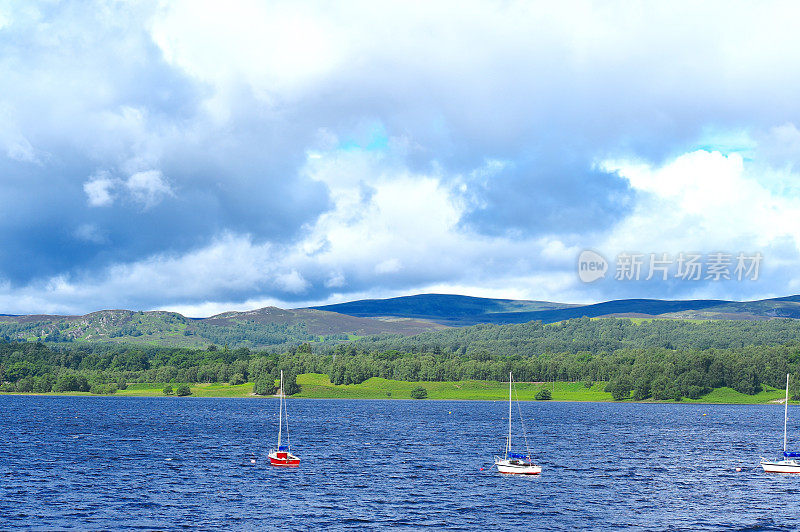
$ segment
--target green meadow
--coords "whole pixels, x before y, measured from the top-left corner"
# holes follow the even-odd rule
[[[508,384],[493,381],[421,382],[399,381],[373,377],[359,384],[333,385],[326,374],[304,374],[297,377],[297,382],[301,387],[301,392],[294,397],[317,398],[391,399],[411,399],[411,391],[418,387],[426,388],[428,400],[508,400]],[[557,382],[554,387],[552,383],[516,383],[516,392],[520,400],[533,400],[537,392],[544,388],[551,390],[553,400],[588,401],[600,401],[611,400],[611,394],[602,391],[605,383],[597,383],[586,389],[583,383],[565,383]]]
[[[292,397],[299,398],[384,399],[410,399],[412,390],[419,387],[425,388],[428,400],[508,400],[508,384],[500,382],[471,380],[452,382],[409,382],[373,377],[359,384],[333,385],[326,374],[307,373],[298,376],[297,381],[302,391]],[[553,401],[613,402],[611,394],[604,391],[606,382],[595,382],[588,387],[582,382],[558,382],[554,383],[515,383],[515,393],[518,400],[533,401],[537,392],[545,388],[550,390]],[[783,399],[784,390],[767,386],[756,395],[746,395],[729,388],[718,388],[697,400],[683,399],[683,403],[750,404],[764,404],[773,403]],[[255,397],[252,383],[233,385],[225,383],[202,383],[190,385],[191,397]],[[176,390],[178,383],[132,383],[124,390],[118,390],[114,396],[153,397],[164,397],[163,390],[168,384]],[[45,395],[55,395],[92,396],[89,392],[46,393]],[[622,402],[634,402],[630,399]]]

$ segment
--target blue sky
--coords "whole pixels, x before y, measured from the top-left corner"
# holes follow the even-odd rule
[[[0,313],[83,313],[105,308],[172,309],[193,316],[272,305],[287,307],[428,292],[579,302],[631,297],[752,299],[800,293],[800,104],[800,47],[794,23],[800,11],[792,2],[645,2],[386,2],[0,2]],[[614,280],[615,260],[621,254],[709,254],[716,253],[763,255],[757,280],[667,279]],[[580,282],[576,259],[585,248],[595,250],[610,262],[609,275],[592,283]]]

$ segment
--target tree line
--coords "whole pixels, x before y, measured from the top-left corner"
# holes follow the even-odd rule
[[[518,381],[538,382],[563,381],[605,382],[615,399],[679,400],[684,397],[698,398],[715,388],[729,387],[746,394],[756,394],[766,385],[782,387],[787,372],[798,375],[791,381],[800,385],[800,342],[796,323],[792,321],[696,323],[685,324],[665,320],[637,323],[630,320],[596,320],[578,319],[554,325],[478,326],[405,338],[377,337],[331,346],[308,343],[280,352],[254,351],[244,347],[233,349],[213,345],[200,349],[111,344],[63,344],[49,345],[39,342],[0,342],[0,391],[37,392],[81,390],[107,394],[130,383],[198,383],[203,382],[254,383],[255,393],[272,394],[280,371],[284,370],[287,394],[297,392],[296,374],[304,373],[326,373],[334,384],[358,384],[372,377],[411,381],[506,380],[510,370]],[[587,349],[591,334],[599,335],[599,342],[610,349]]]

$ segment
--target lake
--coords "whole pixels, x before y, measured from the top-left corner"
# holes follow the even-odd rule
[[[303,461],[297,470],[272,468],[266,455],[276,442],[277,399],[228,399],[0,396],[0,528],[56,529],[183,528],[269,529],[366,528],[508,529],[787,530],[800,528],[800,512],[794,507],[800,490],[800,476],[764,474],[758,466],[759,456],[775,457],[782,448],[783,406],[760,406],[530,402],[521,404],[531,448],[544,473],[537,477],[501,476],[492,469],[493,456],[502,452],[507,427],[505,402],[449,401],[288,400],[292,449]],[[790,406],[790,442],[800,440],[800,423],[793,420]]]

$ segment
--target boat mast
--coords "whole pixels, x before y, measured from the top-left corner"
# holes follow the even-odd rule
[[[508,417],[509,425],[509,430],[506,448],[506,459],[511,448],[510,444],[511,440],[511,421],[512,411],[511,407],[512,387],[512,374],[513,373],[509,372],[509,413]]]
[[[788,407],[788,402],[789,380],[789,374],[787,373],[786,389],[785,404],[784,430],[784,434],[783,447],[784,453],[786,453],[787,445],[787,429]]]
[[[279,422],[278,445],[278,450],[280,450],[282,431],[282,425],[283,403],[283,369],[280,373],[279,406]]]

